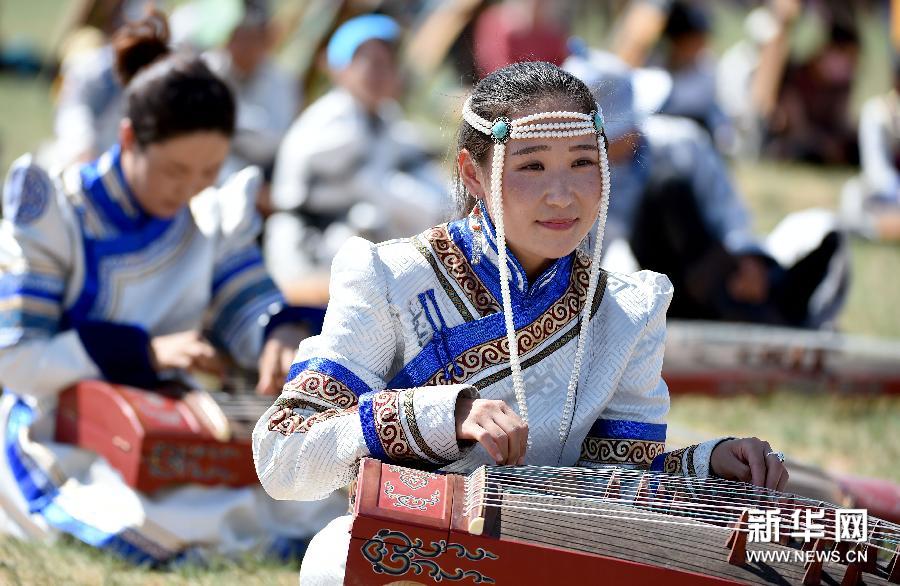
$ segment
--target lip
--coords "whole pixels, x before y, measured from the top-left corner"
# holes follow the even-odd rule
[[[562,231],[567,230],[573,227],[577,221],[577,218],[557,218],[559,219],[554,219],[536,222],[543,227],[552,230]]]

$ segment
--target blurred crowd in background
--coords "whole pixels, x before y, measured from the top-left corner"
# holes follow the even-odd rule
[[[671,317],[733,320],[817,328],[832,327],[847,293],[849,273],[848,235],[885,240],[900,240],[900,59],[894,58],[883,75],[894,79],[895,89],[866,101],[857,120],[850,97],[861,62],[861,15],[873,15],[890,28],[899,8],[886,1],[796,0],[731,0],[746,16],[741,40],[718,55],[711,48],[715,11],[712,2],[677,0],[562,1],[396,0],[192,0],[167,6],[173,42],[180,50],[203,53],[210,67],[231,85],[238,102],[238,129],[219,181],[250,164],[263,168],[265,180],[256,204],[265,224],[262,246],[270,272],[292,302],[317,303],[327,301],[327,272],[333,255],[348,237],[359,234],[375,241],[408,236],[452,217],[453,166],[446,156],[469,87],[484,75],[521,59],[551,61],[587,81],[606,117],[613,185],[604,267],[617,270],[652,269],[669,274],[678,290]],[[153,3],[142,0],[73,1],[52,61],[6,44],[1,66],[25,74],[52,71],[56,79],[55,135],[40,148],[38,161],[48,170],[92,159],[116,143],[124,90],[114,71],[111,35],[125,21],[139,19]],[[838,210],[810,210],[790,215],[770,235],[758,236],[727,164],[729,159],[760,157],[825,165],[859,166],[860,174],[846,184]],[[791,49],[791,36],[800,18],[815,19],[819,36],[813,49],[798,57]],[[591,29],[596,34],[576,36],[574,30]]]

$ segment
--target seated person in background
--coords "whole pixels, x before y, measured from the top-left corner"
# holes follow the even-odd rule
[[[637,96],[644,82],[655,78],[642,76],[608,53],[595,51],[571,56],[564,66],[587,82],[607,114],[613,187],[618,196],[611,202],[606,238],[609,244],[603,265],[609,269],[632,270],[638,266],[667,274],[677,289],[668,315],[678,318],[740,321],[818,328],[832,323],[844,301],[847,287],[849,254],[842,234],[836,230],[836,218],[822,209],[788,215],[764,243],[752,233],[750,216],[730,177],[728,170],[704,131],[690,119],[659,115],[647,116],[647,110],[636,110],[635,103],[645,104],[648,100]]]
[[[62,65],[61,82],[54,119],[55,140],[51,148],[45,155],[48,166],[64,166],[74,162],[88,162],[115,144],[122,115],[122,86],[114,68],[114,52],[110,44],[101,47],[85,49],[66,58]]]
[[[862,169],[861,175],[848,181],[843,190],[841,210],[842,218],[851,229],[867,238],[899,241],[900,237],[900,94],[900,60],[895,55],[894,72],[894,88],[886,94],[870,98],[863,105],[860,118],[859,133],[860,156]]]
[[[672,75],[672,90],[662,106],[661,113],[691,118],[703,126],[712,136],[714,144],[723,151],[730,149],[732,138],[732,128],[729,120],[718,103],[716,87],[716,59],[710,47],[710,19],[705,9],[696,3],[677,1],[670,6],[666,28],[662,31],[665,48],[660,65]]]
[[[718,61],[716,74],[718,100],[729,119],[733,133],[729,155],[756,160],[759,156],[764,132],[764,121],[774,106],[776,87],[789,51],[789,33],[799,8],[779,12],[763,5],[752,10],[744,20],[744,37],[723,52]],[[795,0],[787,0],[789,9]]]
[[[299,82],[281,69],[270,56],[272,39],[270,16],[267,3],[262,0],[244,0],[242,18],[232,32],[223,48],[210,51],[204,55],[211,69],[230,85],[237,101],[237,115],[235,136],[232,141],[232,150],[220,173],[221,178],[226,178],[239,169],[251,164],[262,168],[267,182],[271,181],[275,158],[281,141],[299,111]]]
[[[56,100],[54,119],[54,140],[35,155],[46,168],[57,168],[77,162],[88,162],[107,150],[117,141],[119,124],[122,116],[122,102],[123,86],[116,73],[114,59],[114,51],[109,41],[115,30],[127,20],[140,18],[152,3],[148,0],[130,0],[110,3],[83,3],[73,12],[79,16],[71,23],[75,28],[66,33],[60,45],[59,91]]]
[[[420,132],[405,119],[395,99],[399,86],[395,47],[402,30],[391,18],[381,15],[366,15],[349,20],[338,28],[327,45],[327,59],[336,86],[308,107],[289,130],[279,150],[272,189],[273,214],[266,223],[264,252],[270,272],[291,299],[291,287],[314,271],[327,272],[334,254],[350,235],[365,234],[378,239],[394,238],[421,230],[444,218],[449,208],[445,175],[417,139]]]
[[[0,240],[3,300],[0,317],[0,420],[5,438],[0,460],[0,532],[46,539],[65,532],[90,544],[127,552],[141,562],[168,560],[195,547],[229,552],[283,545],[289,540],[308,537],[336,511],[327,505],[312,508],[272,501],[259,486],[238,489],[186,486],[148,496],[131,489],[106,461],[92,452],[53,442],[55,413],[59,393],[80,380],[102,377],[112,382],[153,390],[170,377],[190,382],[188,371],[220,372],[226,355],[242,367],[259,367],[258,393],[278,393],[301,337],[315,327],[301,309],[287,306],[265,271],[256,241],[260,222],[253,206],[259,175],[253,168],[240,173],[220,189],[210,188],[229,149],[236,107],[229,88],[197,57],[168,53],[165,18],[154,14],[121,30],[114,39],[118,72],[127,83],[119,142],[94,162],[75,165],[52,177],[25,155],[14,163],[5,185]]]
[[[665,447],[669,393],[660,373],[665,343],[666,312],[673,290],[667,277],[646,270],[633,274],[608,273],[598,267],[607,202],[614,200],[603,137],[604,119],[589,89],[575,77],[546,62],[522,62],[497,70],[480,81],[465,105],[457,146],[459,218],[413,237],[376,244],[354,237],[334,260],[331,299],[321,335],[304,340],[281,396],[258,422],[253,435],[255,461],[262,484],[276,499],[307,500],[323,498],[352,480],[360,457],[465,474],[483,465],[606,466],[657,470],[694,478],[717,476],[782,489],[789,476],[777,453],[759,439],[718,438],[667,453]],[[350,516],[337,518],[313,539],[301,570],[303,586],[342,583],[350,538]]]
[[[850,100],[859,63],[860,43],[855,27],[832,22],[827,40],[823,47],[804,62],[789,64],[785,70],[771,116],[768,121],[768,136],[763,150],[766,154],[775,158],[819,164],[834,165],[856,164],[859,159],[856,126],[851,117]]]

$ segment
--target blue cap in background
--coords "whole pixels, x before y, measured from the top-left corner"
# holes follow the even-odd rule
[[[327,46],[327,58],[329,66],[333,69],[339,70],[348,66],[359,47],[366,42],[374,39],[389,42],[395,42],[400,36],[401,31],[398,23],[388,16],[376,14],[371,14],[352,18],[341,25],[332,36]]]

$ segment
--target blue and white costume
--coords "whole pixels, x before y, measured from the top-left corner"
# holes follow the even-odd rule
[[[72,167],[52,178],[26,156],[14,163],[4,190],[4,216],[0,230],[0,377],[4,389],[0,402],[0,428],[4,432],[0,464],[0,524],[0,532],[33,537],[51,537],[63,531],[93,545],[120,550],[141,561],[170,560],[196,545],[231,552],[310,535],[341,509],[271,501],[260,488],[229,489],[188,486],[147,496],[130,489],[103,459],[85,450],[52,442],[58,392],[79,380],[99,377],[150,389],[160,380],[147,355],[150,337],[190,330],[209,332],[210,339],[243,366],[255,366],[266,332],[288,317],[280,294],[267,275],[256,241],[260,223],[254,209],[254,195],[260,179],[255,168],[239,173],[221,188],[204,191],[172,219],[159,219],[143,213],[124,180],[117,145],[92,164]]]
[[[318,499],[347,484],[354,477],[357,460],[367,455],[386,461],[463,473],[495,462],[481,446],[462,447],[456,438],[454,412],[459,394],[516,403],[502,307],[495,228],[483,206],[480,212],[409,238],[374,245],[357,237],[348,242],[333,261],[331,299],[321,335],[303,341],[284,392],[259,422],[253,436],[257,469],[266,491],[278,499]],[[585,303],[590,271],[588,258],[578,251],[558,260],[532,283],[515,257],[508,253],[511,298],[523,378],[528,387],[529,465],[578,466],[625,465],[706,477],[715,440],[670,453],[664,453],[669,395],[660,374],[665,343],[665,313],[673,292],[667,277],[647,271],[626,275],[601,272],[593,300],[584,360],[567,434],[561,443],[559,431],[579,333],[579,314]],[[313,539],[301,576],[304,584],[332,584],[341,579],[349,540],[349,517],[341,517]]]

